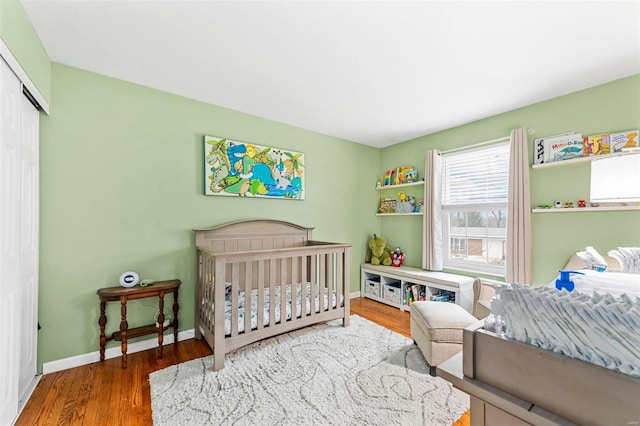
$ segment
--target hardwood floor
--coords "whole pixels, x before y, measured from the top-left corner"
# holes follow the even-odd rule
[[[47,425],[127,425],[151,425],[151,404],[148,377],[151,372],[193,359],[209,355],[212,353],[206,342],[191,339],[174,344],[168,345],[164,348],[164,358],[157,359],[154,349],[128,355],[128,369],[122,370],[120,357],[50,374],[43,376],[16,423],[17,426]],[[366,318],[410,338],[409,313],[368,299],[358,298],[351,300],[351,313]],[[467,426],[471,423],[468,410],[453,426]]]

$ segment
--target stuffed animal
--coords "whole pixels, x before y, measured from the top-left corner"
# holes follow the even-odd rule
[[[369,262],[373,265],[380,265],[380,264],[388,266],[391,265],[391,248],[387,246],[386,241],[383,237],[380,237],[373,233],[373,238],[369,240],[367,253],[365,258],[365,262],[369,263]]]
[[[401,202],[397,203],[396,206],[396,213],[409,213],[414,212],[415,208],[415,197],[411,196],[407,197],[405,195],[405,199],[403,202],[401,196]]]

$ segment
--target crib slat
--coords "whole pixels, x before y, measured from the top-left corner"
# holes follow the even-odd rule
[[[212,330],[215,323],[215,314],[214,310],[215,302],[215,263],[213,258],[209,257],[208,265],[210,277],[210,286],[208,290],[208,301],[213,304],[209,306],[209,312],[207,317],[211,322]]]
[[[276,277],[276,260],[272,258],[270,261],[270,269],[269,292],[269,326],[275,326],[275,299]]]
[[[244,289],[245,293],[244,318],[244,333],[251,333],[252,302],[251,298],[252,294],[252,262],[245,262],[245,272]]]
[[[316,312],[316,294],[317,272],[317,265],[316,261],[317,255],[310,255],[310,269],[311,267],[310,276],[310,291],[311,295],[310,308],[310,316],[314,316]]]
[[[320,265],[319,274],[320,274],[319,281],[318,297],[319,299],[319,312],[323,312],[325,309],[324,297],[326,281],[326,256],[319,255],[320,259],[319,260],[319,267]]]
[[[206,328],[210,330],[213,330],[214,321],[212,321],[211,315],[214,305],[214,299],[213,270],[213,259],[208,255],[203,256],[203,281],[199,282],[202,289],[202,295],[200,317]]]
[[[290,275],[291,277],[290,281],[291,285],[291,320],[294,321],[298,318],[297,307],[297,284],[299,280],[297,272],[297,264],[300,258],[296,257],[293,257],[291,263],[290,268],[291,266],[291,271]]]
[[[343,325],[344,327],[348,327],[350,322],[350,288],[346,287],[346,283],[349,283],[349,272],[350,274],[349,265],[350,260],[349,255],[349,248],[345,248],[342,257],[342,274],[343,286],[345,294],[344,293],[343,310],[344,308]]]
[[[264,261],[258,261],[258,287],[257,304],[258,308],[257,311],[257,330],[263,329],[264,319],[264,273],[265,275]]]
[[[217,371],[223,368],[225,351],[225,332],[224,328],[225,314],[225,261],[216,259],[214,269],[215,273],[214,282],[214,305],[219,308],[214,310],[214,325],[213,329],[214,341],[214,370]]]
[[[286,320],[286,314],[287,302],[286,298],[287,294],[287,273],[286,275],[287,267],[287,258],[283,258],[279,260],[281,265],[280,272],[280,323],[283,324]]]
[[[326,255],[327,259],[327,309],[330,310],[335,309],[333,305],[332,300],[335,289],[335,273],[334,254],[330,253]]]
[[[300,278],[301,284],[301,312],[300,314],[301,318],[307,315],[307,304],[308,288],[307,288],[309,280],[307,269],[307,263],[310,256],[302,256],[301,259],[301,271]]]
[[[238,332],[238,319],[239,311],[238,313],[239,290],[239,263],[232,263],[231,266],[232,273],[231,282],[232,286],[231,287],[231,336],[237,336]]]

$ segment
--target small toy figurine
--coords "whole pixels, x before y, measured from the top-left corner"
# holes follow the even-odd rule
[[[566,208],[572,208],[574,207],[573,202],[566,202],[563,207]]]
[[[562,201],[556,200],[554,203],[554,207],[557,208],[562,208]]]
[[[404,259],[404,255],[399,247],[398,247],[391,253],[391,257],[392,263],[391,261],[391,266],[398,267],[402,265]]]
[[[578,207],[582,208],[586,207],[586,201],[584,200],[578,200]]]
[[[400,200],[400,202],[404,202],[408,199],[407,198],[406,194],[402,191],[401,191],[397,193],[397,194]]]

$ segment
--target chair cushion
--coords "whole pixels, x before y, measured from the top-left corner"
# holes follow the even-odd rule
[[[462,343],[463,329],[477,322],[476,318],[460,306],[453,303],[426,301],[418,301],[411,304],[410,311],[411,317],[428,339],[434,342],[439,342]]]

